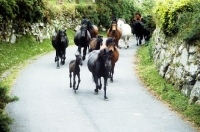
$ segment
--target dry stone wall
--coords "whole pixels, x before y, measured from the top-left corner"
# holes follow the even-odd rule
[[[200,104],[200,48],[198,45],[190,44],[187,43],[177,37],[172,38],[170,39],[166,38],[166,37],[160,29],[161,28],[156,28],[153,35],[154,49],[154,51],[153,56],[160,75],[164,78],[169,82],[171,83],[186,96],[190,97],[189,103],[193,103]]]
[[[22,29],[21,28],[21,32],[17,33],[16,32],[13,28],[13,21],[5,22],[1,22],[0,25],[2,25],[7,26],[6,27],[2,29],[1,27],[0,31],[0,41],[3,41],[11,43],[15,43],[17,38],[18,38],[28,33],[29,33],[34,36],[34,37],[37,41],[41,42],[45,39],[50,39],[50,38],[56,31],[57,30],[62,29],[60,30],[68,29],[72,29],[74,30],[77,25],[80,25],[80,20],[78,19],[65,18],[60,18],[62,19],[56,19],[51,21],[51,25],[50,23],[37,22],[39,23],[33,23],[29,26],[25,27]],[[0,26],[2,27],[4,26]]]

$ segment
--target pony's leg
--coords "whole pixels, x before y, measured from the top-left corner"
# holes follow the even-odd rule
[[[93,90],[97,93],[98,93],[98,87],[99,89],[98,82],[98,77],[96,76],[92,76],[94,77],[94,81],[96,85],[96,89]]]
[[[110,81],[113,82],[113,78],[114,70],[114,66],[112,66],[110,73]]]
[[[125,49],[127,49],[127,36],[125,36],[124,39],[125,45]]]
[[[72,88],[71,78],[72,76],[71,71],[69,75],[70,81],[70,88]]]
[[[75,78],[76,74],[74,72],[73,75],[73,88],[75,91],[76,82]]]
[[[87,47],[88,46],[84,47],[83,52],[83,60],[85,60],[86,53]]]
[[[136,38],[137,44],[136,44],[138,47],[138,40],[139,38],[136,34]]]
[[[80,55],[81,53],[81,46],[78,46],[78,51]]]
[[[65,55],[66,53],[66,49],[64,49],[62,55],[62,65],[66,64],[65,63],[65,59],[66,59]]]
[[[57,51],[56,52],[56,57],[57,65],[57,69],[59,69],[60,68],[59,63],[59,55]]]
[[[100,86],[98,88],[100,91],[102,87],[101,78],[99,78]]]
[[[78,78],[78,82],[76,90],[78,90],[79,85],[81,81],[80,78],[80,73],[77,74]]]
[[[106,89],[107,82],[107,79],[109,78],[105,77],[104,78],[104,100],[108,100],[108,97],[106,95],[106,91],[107,87]]]
[[[129,43],[128,42],[130,38],[130,36],[127,36],[127,48],[129,48]]]

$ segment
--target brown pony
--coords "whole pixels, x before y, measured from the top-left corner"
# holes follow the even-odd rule
[[[94,27],[92,28],[94,29],[90,28],[87,30],[90,32],[91,38],[93,38],[97,36],[98,34],[98,27],[95,25],[91,25]]]
[[[100,49],[100,50],[103,49],[108,48],[108,49],[113,51],[111,58],[111,65],[112,65],[111,69],[109,73],[111,83],[112,81],[113,83],[113,77],[115,64],[118,60],[119,56],[119,52],[118,49],[115,44],[115,39],[110,37],[108,39],[107,37],[106,44],[103,44]]]
[[[120,28],[118,26],[117,28],[117,23],[114,21],[112,21],[111,26],[112,27],[107,30],[107,37],[110,37],[115,38],[115,43],[118,48],[118,43],[122,35],[122,32]]]
[[[89,48],[90,46],[89,51],[90,52],[93,50],[99,50],[101,45],[102,45],[103,41],[103,36],[99,35],[95,36],[97,37],[92,38],[89,44]]]

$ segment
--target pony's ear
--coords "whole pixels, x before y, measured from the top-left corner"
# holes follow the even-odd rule
[[[66,34],[66,29],[64,31]]]

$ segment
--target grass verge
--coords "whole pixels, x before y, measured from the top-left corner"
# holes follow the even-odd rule
[[[184,96],[181,92],[176,90],[175,87],[165,81],[165,79],[161,77],[158,73],[157,69],[154,65],[152,57],[152,50],[151,41],[150,43],[138,49],[137,53],[136,58],[137,61],[135,61],[136,65],[136,71],[140,78],[149,91],[159,99],[164,102],[173,110],[181,116],[182,118],[191,123],[199,130],[200,130],[200,106],[193,104],[188,104],[188,102],[189,98]]]

